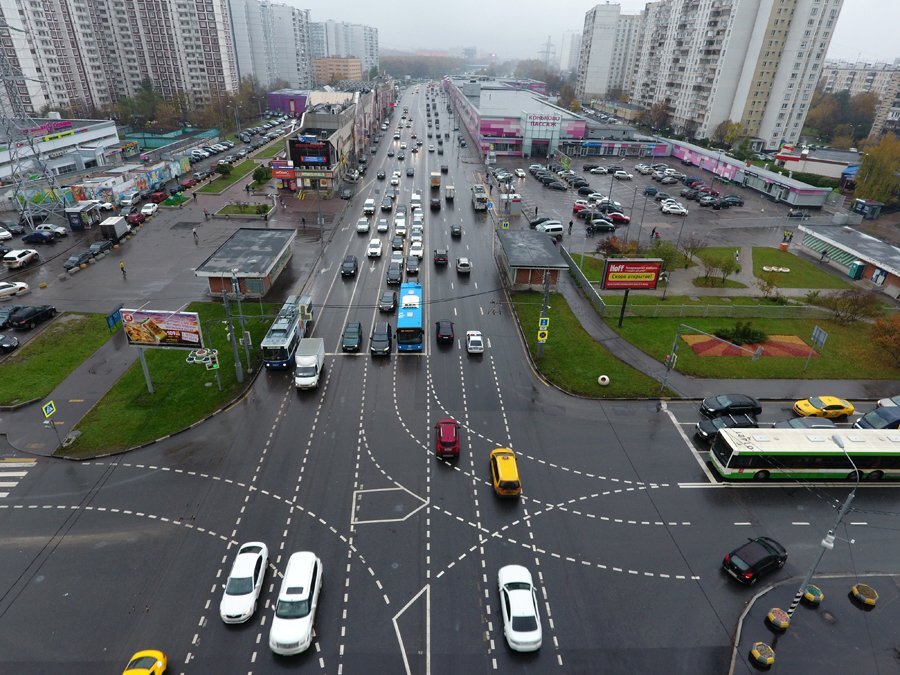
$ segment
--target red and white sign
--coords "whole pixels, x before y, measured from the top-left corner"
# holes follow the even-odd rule
[[[607,290],[654,290],[658,283],[663,263],[661,259],[607,259],[602,280],[602,289]]]
[[[528,114],[526,117],[526,125],[529,127],[555,127],[559,125],[562,119],[562,116],[558,114]]]

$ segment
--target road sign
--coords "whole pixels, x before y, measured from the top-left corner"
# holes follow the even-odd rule
[[[537,334],[537,339],[538,343],[544,343],[548,340],[549,331],[545,330],[539,330]]]
[[[510,226],[509,221],[503,220],[505,221],[501,221],[501,229],[506,230],[508,230]]]
[[[489,210],[493,210],[493,202],[488,202],[487,209]]]
[[[42,409],[45,419],[49,419],[56,411],[55,403],[51,400],[42,406]]]
[[[549,327],[550,320],[549,317],[539,317],[539,330],[543,330],[546,331]]]

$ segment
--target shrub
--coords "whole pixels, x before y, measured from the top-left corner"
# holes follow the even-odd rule
[[[738,321],[733,328],[723,328],[715,331],[714,335],[720,339],[739,345],[750,344],[761,344],[767,341],[768,338],[765,332],[753,328],[750,322],[742,322]]]
[[[272,171],[270,167],[260,166],[254,170],[252,174],[252,177],[255,182],[259,184],[267,181],[271,179],[272,175]]]
[[[233,169],[232,165],[228,164],[222,164],[216,166],[216,171],[223,176],[228,176],[232,173]]]
[[[880,299],[873,293],[856,289],[851,289],[830,294],[818,298],[817,304],[831,310],[834,314],[834,319],[838,322],[844,324],[850,324],[863,319],[873,318],[881,315],[883,311]]]

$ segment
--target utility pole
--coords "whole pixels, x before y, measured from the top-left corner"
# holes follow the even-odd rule
[[[544,294],[540,317],[542,319],[547,317],[547,312],[549,305],[550,278],[548,270],[545,270],[543,280]],[[543,344],[545,343],[539,341],[537,347],[537,358],[540,359],[543,357]]]
[[[227,291],[223,291],[223,299],[226,316],[227,325],[233,352],[233,356],[235,365],[236,381],[241,385],[244,380],[243,368],[239,356],[237,341],[235,337],[235,332],[230,309],[230,305]]]

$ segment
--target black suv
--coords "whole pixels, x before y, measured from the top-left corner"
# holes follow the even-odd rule
[[[401,264],[398,262],[393,262],[388,265],[386,273],[386,283],[389,285],[398,285],[402,283],[402,279],[403,273]]]
[[[397,304],[397,291],[384,291],[379,301],[378,308],[380,312],[388,312],[392,313],[395,311]]]
[[[26,306],[20,307],[11,313],[8,322],[11,327],[17,330],[32,329],[38,324],[48,320],[54,316],[57,312],[55,307],[48,305],[42,306]]]
[[[370,340],[370,352],[374,355],[390,355],[392,348],[392,332],[390,324],[386,322],[379,321],[374,324]]]
[[[446,320],[440,320],[436,322],[436,338],[438,343],[452,343],[454,340],[454,325],[452,321]]]
[[[341,348],[343,352],[359,352],[362,342],[362,330],[361,323],[357,322],[348,322],[345,327],[342,337]]]
[[[722,565],[724,570],[742,584],[753,585],[763,575],[783,567],[787,558],[787,553],[784,547],[776,541],[765,536],[754,539],[750,539],[744,544],[725,556]]]
[[[447,248],[438,248],[434,250],[434,265],[447,265],[449,258],[449,252]]]
[[[720,429],[727,428],[758,428],[758,423],[754,416],[746,414],[734,414],[708,419],[704,419],[697,423],[694,435],[698,438],[708,442],[712,442]]]
[[[356,276],[358,269],[358,260],[356,256],[352,255],[347,255],[341,264],[341,276]]]

